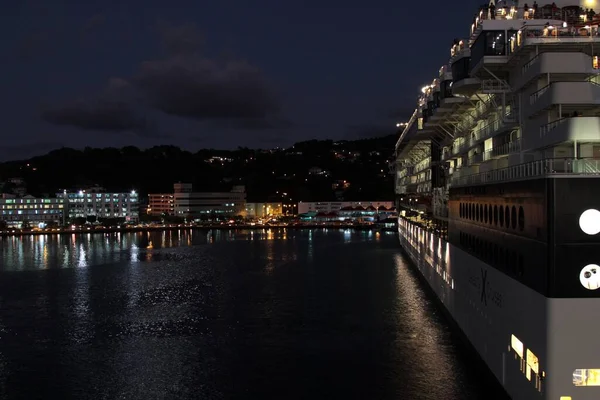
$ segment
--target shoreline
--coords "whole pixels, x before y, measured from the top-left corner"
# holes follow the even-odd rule
[[[0,237],[19,236],[59,235],[73,234],[120,233],[155,232],[162,231],[187,230],[253,230],[276,229],[291,229],[295,230],[312,229],[350,229],[360,231],[367,231],[371,230],[382,231],[390,231],[394,232],[396,228],[387,228],[374,225],[353,225],[349,226],[331,225],[320,225],[314,224],[312,225],[272,225],[268,226],[260,225],[235,225],[231,226],[227,225],[180,226],[141,227],[121,228],[85,229],[66,229],[58,231],[27,231],[23,232],[17,231],[4,231],[0,232]]]

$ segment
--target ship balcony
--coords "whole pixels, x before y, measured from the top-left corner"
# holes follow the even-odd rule
[[[590,105],[600,105],[600,85],[587,81],[579,82],[553,82],[530,95],[529,104],[529,116],[533,116],[556,105],[568,105],[572,106],[579,105],[589,108]]]
[[[481,164],[484,160],[484,153],[480,153],[482,152],[474,154],[468,158],[468,165],[470,166],[477,165]]]
[[[563,118],[541,126],[538,136],[532,135],[524,137],[524,148],[528,149],[537,149],[552,146],[562,142],[583,141],[600,141],[600,117],[583,117],[577,117]]]
[[[415,166],[414,170],[414,174],[420,173],[430,168],[431,166],[431,160],[430,158],[426,158],[426,159],[420,162]]]
[[[472,95],[481,88],[481,82],[478,78],[470,77],[464,77],[453,82],[452,86],[452,90],[453,94],[459,95],[470,96]]]
[[[484,155],[484,161],[486,161],[498,158],[512,154],[519,153],[521,150],[521,140],[519,139],[514,141],[513,141],[497,146],[487,150],[483,153]]]
[[[534,161],[494,170],[462,176],[452,175],[451,182],[452,187],[470,186],[497,183],[502,182],[517,181],[550,177],[573,176],[600,176],[600,159],[553,158]]]
[[[409,184],[396,186],[396,194],[406,194],[417,193],[418,184]]]
[[[584,78],[591,75],[595,75],[598,71],[593,69],[592,58],[588,55],[584,53],[570,52],[545,52],[539,54],[522,66],[520,71],[520,75],[516,78],[512,88],[515,92],[536,78],[543,74],[552,74],[554,78],[560,79],[563,77],[580,75]]]
[[[500,133],[505,132],[512,129],[518,125],[518,120],[516,113],[507,113],[504,120],[496,119],[481,127],[473,131],[468,139],[465,138],[460,144],[452,146],[451,150],[446,153],[447,158],[441,158],[444,160],[451,159],[480,144],[487,139],[495,136]]]
[[[470,74],[474,76],[480,73],[484,73],[487,77],[489,74],[487,70],[500,70],[504,69],[508,62],[509,56],[505,55],[485,55],[478,59],[471,69]]]
[[[423,182],[418,184],[416,189],[416,193],[430,193],[432,190],[432,185],[430,180]]]
[[[537,47],[538,51],[545,52],[546,48],[550,49],[554,52],[567,51],[579,51],[594,44],[600,43],[600,36],[593,36],[590,28],[580,28],[572,33],[571,27],[553,26],[549,29],[539,25],[535,26],[525,27],[518,32],[514,40],[511,40],[508,47],[509,59],[509,64],[514,65],[524,58],[529,56],[529,51],[523,51],[527,47]]]
[[[465,100],[466,99],[459,97],[445,97],[441,99],[440,100],[440,105],[437,110],[439,114],[440,113],[446,114],[453,111],[456,105],[462,104]]]

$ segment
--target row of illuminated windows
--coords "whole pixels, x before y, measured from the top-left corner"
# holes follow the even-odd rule
[[[0,205],[0,210],[7,209],[7,210],[14,209],[51,209],[49,208],[58,209],[56,208],[61,209],[63,208],[63,204],[29,204],[31,205],[23,204],[18,204],[16,205]]]
[[[32,215],[2,215],[0,220],[9,221],[22,221],[26,220],[29,221],[52,220],[59,220],[61,216],[60,214],[34,214]]]
[[[85,213],[89,214],[105,212],[109,213],[110,212],[128,212],[128,208],[118,208],[114,207],[116,208],[95,209],[81,210],[83,209],[70,209],[69,212],[70,214],[77,213]]]
[[[491,242],[474,235],[469,234],[461,231],[459,239],[462,247],[480,259],[491,265],[495,266],[509,274],[521,278],[524,274],[524,256],[516,251],[505,247],[495,242]]]
[[[120,197],[126,197],[137,198],[137,194],[121,193],[111,193],[113,194],[107,193],[103,194],[99,193],[93,194],[87,194],[84,193],[80,194],[68,194],[68,198],[70,199],[87,198],[103,198],[101,197],[109,198],[112,196],[113,198]]]
[[[91,204],[92,203],[109,203],[111,202],[116,203],[120,202],[127,203],[137,203],[137,199],[117,198],[112,198],[114,199],[107,198],[93,199],[87,198],[89,199],[70,199],[69,202],[70,204],[85,203]]]
[[[26,204],[47,203],[63,203],[63,199],[2,199],[4,200],[0,200],[0,205],[1,203],[10,204]]]
[[[516,229],[518,226],[519,231],[523,231],[525,226],[525,215],[523,207],[519,206],[518,211],[516,206],[509,206],[468,203],[459,203],[459,217],[465,219],[477,222],[484,223],[496,226]]]
[[[9,211],[4,210],[2,211],[2,215],[28,215],[49,214],[57,214],[62,213],[62,210],[55,209],[52,209],[48,210],[7,210]]]

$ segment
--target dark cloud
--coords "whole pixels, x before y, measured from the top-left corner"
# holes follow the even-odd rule
[[[104,91],[97,96],[87,99],[81,99],[57,106],[45,108],[41,114],[42,119],[52,124],[73,126],[86,130],[114,132],[127,132],[146,137],[162,137],[154,124],[137,112],[132,104],[134,95],[131,85],[125,80],[118,78],[112,78]]]
[[[132,82],[146,100],[150,106],[170,115],[201,120],[239,121],[239,124],[256,127],[261,124],[267,126],[269,119],[279,116],[279,106],[272,91],[262,75],[259,69],[243,61],[218,61],[194,55],[183,56],[179,55],[165,60],[143,62],[138,74],[133,78]]]
[[[145,127],[143,121],[135,117],[134,112],[128,104],[123,102],[99,99],[97,100],[83,100],[64,105],[54,108],[43,110],[42,117],[45,121],[58,125],[70,125],[89,130],[126,131]]]
[[[199,50],[202,44],[202,37],[193,25],[173,26],[162,22],[159,26],[162,39],[162,44],[167,51],[167,56],[163,59],[142,62],[136,74],[129,79],[112,79],[103,93],[94,97],[47,109],[42,114],[43,120],[58,125],[69,125],[89,130],[99,130],[117,132],[130,131],[145,136],[156,135],[158,130],[149,128],[151,124],[144,118],[140,118],[138,108],[157,110],[169,115],[218,125],[225,128],[257,131],[289,128],[292,124],[281,116],[280,106],[273,89],[264,77],[260,69],[245,61],[231,58],[215,59],[200,55]],[[87,22],[91,26],[102,23],[103,19],[100,15]]]

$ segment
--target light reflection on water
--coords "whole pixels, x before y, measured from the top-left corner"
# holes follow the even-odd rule
[[[49,398],[103,398],[258,399],[355,398],[444,400],[492,398],[485,388],[491,384],[474,370],[481,367],[462,355],[451,332],[427,298],[401,254],[394,234],[327,229],[304,231],[269,229],[245,231],[179,231],[146,233],[24,237],[0,239],[0,397],[38,398],[41,392]]]

